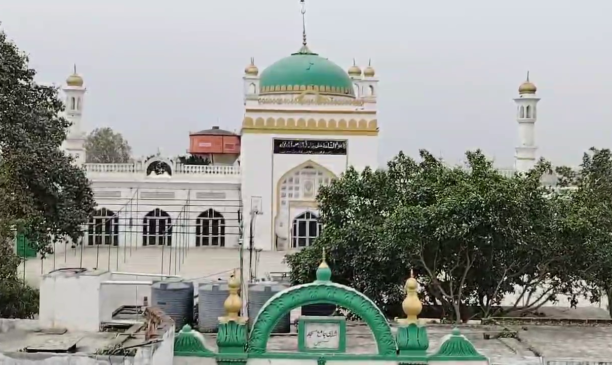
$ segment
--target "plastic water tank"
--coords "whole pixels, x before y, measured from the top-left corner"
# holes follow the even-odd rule
[[[224,303],[229,294],[229,289],[227,281],[216,281],[214,282],[200,284],[198,290],[199,301],[198,308],[198,328],[200,332],[209,333],[218,331],[219,317],[225,316]]]
[[[194,309],[194,287],[192,282],[174,281],[160,281],[152,284],[151,291],[151,306],[158,307],[174,320],[176,331],[180,330],[184,325],[193,323]]]
[[[261,282],[249,284],[249,304],[248,302],[249,319],[250,325],[252,325],[259,312],[267,301],[277,293],[288,288],[288,286],[275,282]],[[290,333],[290,313],[286,313],[279,321],[272,332],[275,333]]]

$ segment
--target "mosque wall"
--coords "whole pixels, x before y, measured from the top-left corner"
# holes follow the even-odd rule
[[[238,212],[241,208],[240,183],[228,184],[171,182],[173,181],[126,182],[97,181],[93,180],[92,187],[99,212],[84,228],[84,245],[109,244],[136,246],[168,244],[180,247],[210,247],[221,246],[230,248],[238,246],[239,232]],[[215,220],[216,228],[213,229],[211,219]],[[209,221],[205,229],[205,220]],[[155,226],[152,233],[151,224]]]
[[[304,133],[288,130],[283,133],[270,134],[260,133],[243,133],[242,140],[241,172],[242,176],[242,197],[245,208],[245,239],[249,238],[250,222],[249,212],[254,204],[259,212],[254,223],[254,246],[259,249],[268,250],[285,250],[295,248],[295,242],[291,241],[291,230],[294,219],[308,211],[318,215],[316,204],[316,190],[307,195],[303,185],[290,183],[285,192],[282,185],[289,177],[298,174],[301,168],[313,168],[312,184],[318,191],[319,183],[329,183],[329,178],[337,178],[350,166],[355,166],[359,171],[368,166],[377,167],[378,140],[376,136],[362,135],[322,134],[314,132]],[[346,154],[274,154],[274,139],[293,140],[346,141]],[[300,197],[294,198],[289,190],[302,187]]]

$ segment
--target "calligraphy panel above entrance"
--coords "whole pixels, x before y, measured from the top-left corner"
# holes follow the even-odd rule
[[[299,139],[274,139],[274,154],[290,154],[333,155],[347,155],[347,146],[348,142],[345,140],[321,140]]]

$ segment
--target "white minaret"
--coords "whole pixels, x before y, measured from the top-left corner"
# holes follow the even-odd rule
[[[529,79],[529,73],[527,73],[527,80],[519,86],[519,97],[514,99],[517,105],[517,120],[519,127],[519,144],[515,149],[515,168],[517,172],[526,172],[532,168],[536,162],[536,153],[537,147],[535,144],[535,125],[537,118],[537,106],[539,99],[536,95],[537,88]]]
[[[367,67],[363,71],[363,79],[361,83],[362,87],[362,93],[361,97],[365,103],[364,105],[366,109],[370,109],[372,110],[376,109],[376,102],[378,95],[378,81],[375,70],[372,66],[370,60]]]
[[[363,94],[363,86],[362,82],[363,80],[362,71],[360,67],[356,65],[355,59],[353,59],[353,64],[348,70],[348,74],[351,79],[353,83],[354,94],[356,98],[361,98]]]
[[[84,97],[86,90],[83,79],[76,71],[76,66],[74,66],[74,73],[67,78],[63,91],[65,96],[65,118],[72,123],[67,135],[67,139],[64,143],[64,150],[75,159],[76,164],[81,165],[85,163],[86,159],[86,154],[84,146],[86,135],[82,128],[82,114],[84,103]]]
[[[250,64],[246,66],[245,71],[243,78],[244,96],[244,100],[245,106],[253,105],[257,104],[259,93],[259,71],[257,67],[254,62],[254,58],[251,58]]]

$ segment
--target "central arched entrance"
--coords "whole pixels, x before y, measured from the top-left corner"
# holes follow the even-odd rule
[[[119,234],[119,219],[115,212],[109,209],[103,208],[95,211],[93,215],[89,219],[87,237],[88,245],[111,245],[118,246]]]
[[[143,236],[142,238],[143,246],[149,246],[164,245],[171,246],[172,242],[172,221],[169,214],[162,209],[156,208],[145,215],[143,222]]]
[[[319,235],[322,229],[322,225],[319,221],[319,217],[314,212],[306,211],[295,218],[292,223],[291,236],[291,242],[292,248],[301,248],[311,246]]]

